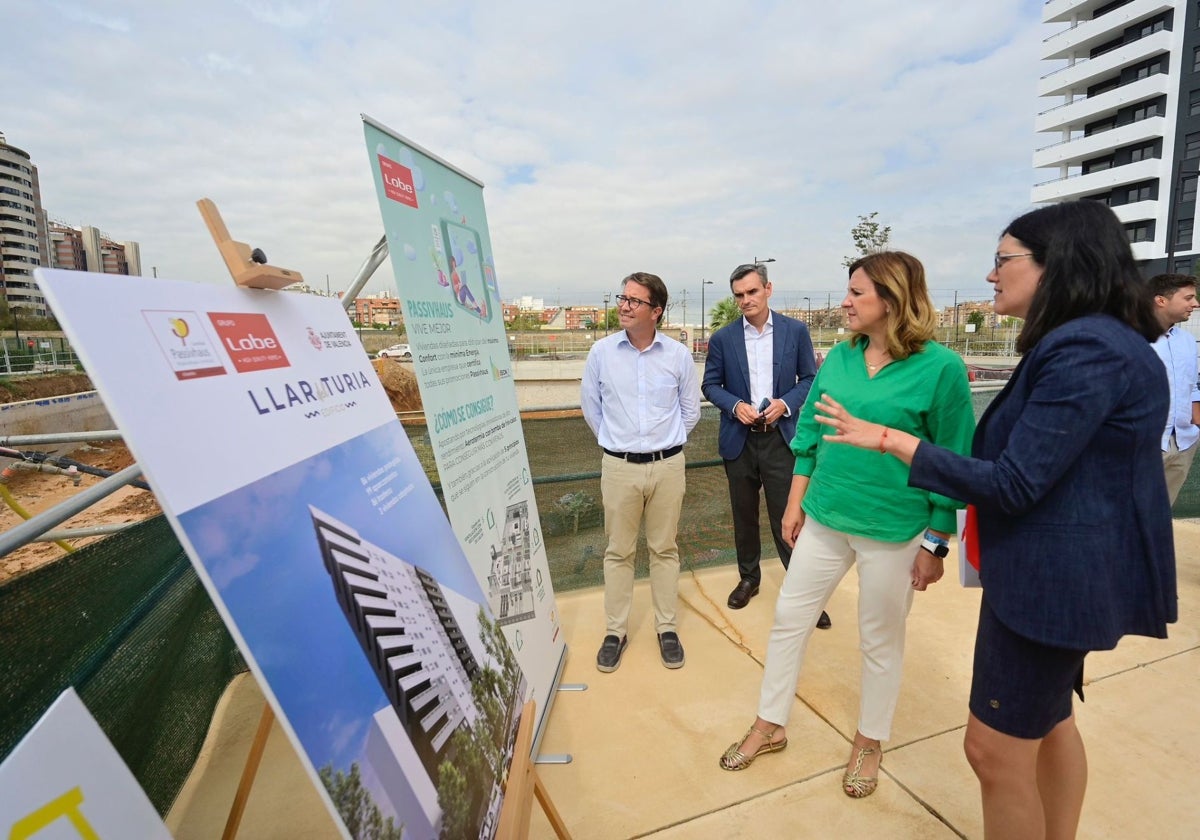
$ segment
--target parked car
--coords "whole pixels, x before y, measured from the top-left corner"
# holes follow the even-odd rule
[[[399,343],[391,346],[382,350],[377,353],[377,358],[394,358],[411,361],[412,356],[409,343]]]

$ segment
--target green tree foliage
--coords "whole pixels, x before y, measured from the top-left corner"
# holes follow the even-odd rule
[[[967,317],[967,323],[975,325],[976,329],[978,330],[982,329],[985,324],[986,318],[985,314],[981,311],[976,310],[969,313]]]
[[[716,330],[732,322],[741,316],[741,311],[734,297],[730,296],[717,302],[710,311],[710,328]]]
[[[488,660],[471,685],[472,698],[479,713],[473,727],[462,726],[451,737],[446,759],[439,765],[437,784],[439,804],[443,810],[442,838],[468,837],[475,833],[490,799],[493,786],[505,773],[510,739],[514,734],[513,712],[522,699],[518,694],[522,683],[520,668],[499,626],[480,608],[478,615],[480,635]]]
[[[851,229],[851,236],[857,253],[851,256],[845,257],[842,262],[843,266],[848,267],[854,262],[861,257],[874,252],[887,249],[889,245],[891,226],[881,226],[876,220],[879,212],[875,211],[865,215],[860,215],[858,223]]]
[[[539,315],[528,313],[521,313],[514,317],[512,321],[508,323],[507,328],[512,331],[533,331],[541,329],[542,323]]]
[[[347,829],[355,840],[402,840],[403,824],[397,826],[391,817],[384,819],[369,792],[362,784],[359,767],[355,761],[348,775],[340,770],[334,771],[331,765],[327,764],[319,770],[319,775]]]

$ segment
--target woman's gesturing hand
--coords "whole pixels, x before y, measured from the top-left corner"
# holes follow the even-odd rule
[[[822,393],[815,407],[814,419],[832,430],[830,434],[823,435],[823,440],[851,445],[866,449],[874,449],[882,453],[892,455],[906,464],[910,464],[921,439],[910,434],[878,424],[865,421],[853,416],[839,403],[826,393]]]

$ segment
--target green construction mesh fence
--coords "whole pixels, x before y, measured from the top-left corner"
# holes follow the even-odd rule
[[[165,814],[191,768],[206,735],[215,704],[231,678],[246,666],[165,518],[160,516],[8,581],[0,590],[0,757],[5,758],[61,692],[72,685],[160,812]]]

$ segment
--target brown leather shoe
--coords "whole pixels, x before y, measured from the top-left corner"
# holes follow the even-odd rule
[[[739,582],[735,588],[730,594],[727,601],[728,607],[732,609],[742,609],[749,603],[750,599],[759,593],[759,586],[744,579]]]

